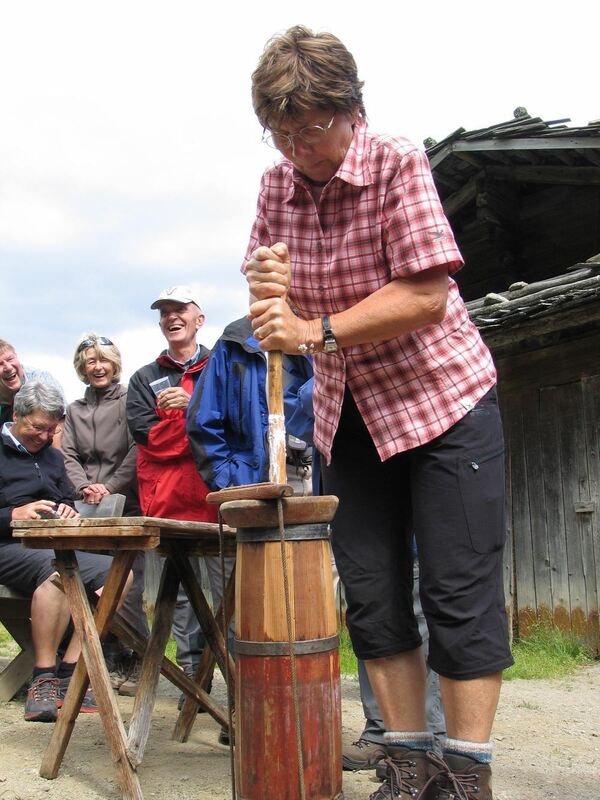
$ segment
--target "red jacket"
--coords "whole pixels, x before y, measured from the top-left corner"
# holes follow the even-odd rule
[[[157,408],[156,398],[149,385],[155,379],[168,376],[172,386],[180,386],[191,395],[195,384],[208,359],[208,351],[202,347],[200,359],[191,367],[185,371],[164,351],[156,361],[141,368],[130,378],[127,400],[127,414],[129,427],[138,447],[137,472],[140,504],[144,515],[153,517],[213,522],[217,520],[217,507],[207,504],[205,500],[208,489],[198,472],[190,449],[186,431],[186,412],[179,409],[162,410]]]

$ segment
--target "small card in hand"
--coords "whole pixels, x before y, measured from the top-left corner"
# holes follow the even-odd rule
[[[152,381],[149,385],[153,392],[155,396],[157,396],[166,389],[170,388],[170,382],[168,377],[164,377]]]

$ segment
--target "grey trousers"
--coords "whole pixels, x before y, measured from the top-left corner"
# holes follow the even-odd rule
[[[176,643],[176,660],[180,667],[188,674],[194,674],[198,666],[205,644],[205,638],[198,620],[193,610],[185,591],[180,587],[173,619],[172,630]],[[199,582],[202,578],[201,563],[206,570],[210,587],[213,607],[215,613],[222,599],[223,587],[220,559],[218,556],[206,556],[201,558],[195,557],[190,557],[190,563]],[[235,564],[235,557],[225,558],[225,585]],[[227,636],[231,643],[233,639],[233,619]]]
[[[132,585],[120,610],[120,613],[126,621],[136,629],[139,633],[148,638],[150,634],[147,618],[143,603],[145,563],[145,552],[139,552],[134,559],[132,567],[133,577]]]
[[[358,660],[358,671],[360,692],[365,718],[365,726],[360,738],[380,744],[384,742],[383,736],[385,729],[373,690],[370,684],[364,661]],[[438,674],[427,665],[426,717],[428,730],[438,738],[445,735],[446,730],[444,713],[441,700]],[[414,611],[418,622],[419,632],[423,640],[424,654],[427,658],[429,635],[419,596],[419,576],[418,563],[415,559],[413,593]]]

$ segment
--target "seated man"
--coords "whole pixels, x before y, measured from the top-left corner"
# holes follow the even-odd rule
[[[35,667],[25,706],[25,720],[30,721],[54,722],[81,651],[77,635],[72,635],[57,670],[57,651],[69,624],[70,614],[66,596],[50,581],[57,572],[53,564],[54,552],[49,550],[28,550],[12,538],[11,521],[47,518],[75,518],[73,486],[67,478],[62,454],[51,446],[53,434],[64,415],[64,402],[61,392],[52,385],[30,380],[14,395],[13,422],[5,422],[0,433],[0,583],[20,592],[31,594],[31,626],[35,657]],[[77,552],[82,579],[86,586],[99,594],[111,563],[111,558],[103,555]],[[95,712],[97,708],[92,691],[88,689],[81,708],[82,712]]]

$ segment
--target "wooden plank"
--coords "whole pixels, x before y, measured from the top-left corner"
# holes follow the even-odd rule
[[[473,177],[457,191],[445,199],[442,204],[445,215],[449,217],[456,213],[466,205],[475,199],[477,192],[477,188],[480,172]]]
[[[514,633],[515,609],[516,596],[515,592],[514,571],[515,567],[514,558],[514,537],[512,491],[511,452],[512,441],[505,433],[505,490],[506,504],[505,508],[507,533],[503,557],[503,581],[511,647]],[[499,394],[499,403],[503,421],[503,430],[507,428],[506,414],[511,412],[506,410],[511,408],[513,403],[510,397]]]
[[[568,136],[557,138],[534,138],[530,137],[507,139],[491,139],[475,141],[457,141],[448,146],[451,152],[467,152],[490,151],[519,150],[523,151],[572,149],[577,148],[584,150],[600,150],[600,136],[594,136],[584,137]]]
[[[589,496],[596,499],[594,511],[590,514],[586,523],[589,527],[589,535],[591,543],[592,554],[589,566],[589,579],[594,588],[595,594],[591,597],[588,615],[588,641],[596,656],[600,655],[600,510],[599,506],[600,496],[600,374],[591,378],[582,380],[583,404],[583,421],[586,452]]]
[[[506,409],[506,435],[509,443],[512,496],[512,524],[514,532],[515,572],[515,589],[518,619],[518,635],[524,635],[536,616],[535,578],[534,574],[529,502],[529,488],[524,446],[522,410],[521,405],[521,397],[516,393],[512,395],[513,401]]]
[[[589,591],[585,549],[574,504],[580,497],[580,487],[584,486],[587,492],[587,466],[585,462],[585,443],[583,439],[582,420],[583,414],[581,388],[578,383],[570,383],[555,389],[556,407],[556,422],[559,432],[559,444],[561,459],[561,477],[569,576],[569,588],[571,611],[571,623],[573,631],[579,635],[585,636],[588,607]],[[581,457],[583,451],[584,461]]]
[[[451,154],[452,150],[450,145],[445,145],[437,152],[429,157],[430,165],[432,171],[437,168],[440,163],[445,160],[446,157]]]
[[[218,534],[219,524],[197,521],[163,519],[143,516],[141,517],[87,518],[60,520],[21,520],[10,523],[13,529],[32,529],[41,528],[49,532],[56,528],[63,529],[96,527],[121,527],[126,529],[139,527],[160,528],[161,532],[175,531],[183,535],[195,533],[200,536],[206,535],[210,536]],[[235,532],[224,525],[224,533],[230,535]]]
[[[541,446],[539,392],[526,392],[521,395],[522,399],[523,431],[523,444],[527,475],[527,488],[529,509],[533,564],[533,573],[535,584],[536,612],[538,619],[551,620],[553,606],[549,550],[545,503],[543,498],[544,486],[544,468]]]
[[[493,352],[495,357],[502,358],[507,355],[514,361],[516,345],[522,343],[526,350],[545,349],[549,346],[547,342],[536,342],[536,337],[541,337],[550,333],[555,334],[559,332],[578,328],[581,339],[582,328],[596,324],[600,319],[600,303],[589,303],[586,305],[576,306],[541,317],[526,320],[505,328],[480,329],[480,333],[488,346]],[[579,357],[577,361],[581,361],[588,375],[593,372],[593,367],[589,358],[585,359]],[[575,354],[576,358],[582,352],[580,347],[580,352]],[[588,341],[593,345],[593,339]]]
[[[0,701],[10,701],[28,681],[31,676],[35,661],[35,655],[31,636],[30,611],[31,599],[13,592],[5,587],[0,585],[0,621],[22,650],[0,671]]]
[[[33,537],[22,540],[24,547],[30,549],[77,550],[103,551],[107,550],[128,551],[137,551],[156,548],[160,542],[160,536],[147,536],[135,538],[97,537],[92,538],[75,536],[66,538],[60,537],[47,536],[42,538]]]
[[[523,390],[543,386],[572,382],[576,378],[591,377],[599,371],[595,358],[590,358],[590,354],[600,352],[600,333],[595,332],[590,335],[553,345],[523,354],[513,354],[509,357],[503,357],[497,364],[501,383],[509,389],[520,386]]]
[[[206,497],[207,502],[217,504],[234,500],[253,499],[276,499],[284,496],[288,497],[294,494],[292,487],[286,483],[280,484],[268,482],[261,483],[228,487],[218,491],[210,492]]]
[[[519,182],[535,184],[594,186],[600,185],[600,168],[591,166],[555,166],[511,165],[509,166],[490,166],[486,168],[486,172],[491,178],[513,182]]]
[[[292,524],[328,522],[333,518],[338,504],[338,498],[331,496],[284,497],[281,501],[286,526]],[[278,503],[267,501],[242,500],[229,502],[221,506],[221,513],[224,519],[240,527],[279,527]]]
[[[127,753],[129,761],[136,767],[141,763],[148,739],[152,712],[156,696],[163,654],[169,638],[179,585],[179,577],[173,563],[167,559],[163,568],[152,629],[142,664],[138,689],[135,696],[134,705],[129,727],[129,734],[127,738]]]
[[[171,531],[182,537],[188,534],[194,534],[200,537],[207,536],[211,537],[218,536],[219,528],[218,523],[201,522],[178,520],[160,520],[156,519],[155,522],[161,527],[161,536],[169,536]],[[223,533],[227,536],[235,536],[235,530],[224,524]],[[146,518],[147,521],[153,518]]]
[[[30,679],[35,665],[35,653],[33,648],[33,644],[30,646],[20,651],[4,668],[0,673],[0,701],[7,702],[13,699],[13,698]]]
[[[115,610],[134,558],[134,553],[121,553],[114,559],[96,610],[96,620],[92,615],[75,556],[72,552],[65,551],[56,553],[57,564],[63,585],[69,601],[74,625],[81,641],[82,653],[69,686],[60,715],[55,725],[40,771],[42,777],[55,778],[72,732],[88,683],[88,672],[96,698],[107,741],[116,770],[118,782],[125,800],[144,800],[138,778],[128,759],[125,746],[126,734],[105,663],[99,636],[103,636],[108,628],[108,623]]]
[[[88,525],[82,524],[89,521],[97,523],[101,522],[100,518],[93,520],[81,520],[81,524],[70,528],[62,526],[36,526],[32,524],[19,530],[17,534],[22,540],[45,538],[72,540],[97,537],[112,538],[140,538],[159,535],[160,531],[159,526],[150,526],[132,525],[124,526]],[[27,522],[36,523],[32,520]]]
[[[571,611],[569,587],[568,553],[565,532],[565,525],[561,483],[562,466],[557,419],[556,386],[539,388],[540,420],[540,442],[542,454],[544,474],[544,492],[543,496],[546,510],[546,521],[548,536],[548,552],[551,581],[553,615],[555,623],[563,630],[570,631],[571,624],[570,619]]]

